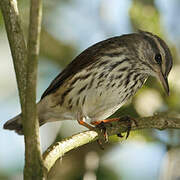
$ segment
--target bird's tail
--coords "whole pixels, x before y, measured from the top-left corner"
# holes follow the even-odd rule
[[[21,114],[18,115],[11,119],[6,122],[3,127],[4,129],[13,130],[20,135],[23,135],[23,129],[21,117]]]

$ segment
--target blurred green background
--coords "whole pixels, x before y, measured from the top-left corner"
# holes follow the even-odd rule
[[[129,103],[118,111],[118,115],[128,114],[134,117],[152,115],[156,112],[161,112],[169,110],[179,113],[180,109],[180,65],[179,61],[180,49],[180,0],[83,0],[44,0],[42,29],[40,54],[38,70],[37,102],[43,92],[56,75],[78,54],[89,46],[106,38],[136,31],[138,29],[149,31],[158,35],[166,41],[171,49],[174,61],[174,65],[169,77],[171,93],[169,97],[166,97],[159,83],[155,79],[150,78],[145,85]],[[110,142],[104,146],[106,150],[102,151],[96,143],[88,144],[65,155],[62,159],[58,160],[55,166],[51,171],[48,178],[50,180],[154,180],[180,180],[180,130],[170,130],[160,131],[151,129],[142,131],[132,132],[128,140],[120,139],[114,136],[110,138]],[[0,16],[0,92],[1,96],[0,103],[0,180],[18,180],[23,178],[24,152],[24,141],[23,136],[19,136],[13,132],[3,130],[2,127],[5,122],[20,112],[20,106],[15,76],[13,65],[2,16]],[[41,145],[43,151],[54,141],[71,135],[84,129],[78,125],[76,121],[48,123],[40,128],[41,138]],[[23,27],[25,35],[27,35],[29,5],[27,1],[18,0],[19,8]]]

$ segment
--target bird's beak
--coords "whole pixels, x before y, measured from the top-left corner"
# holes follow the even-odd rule
[[[167,77],[164,76],[162,72],[159,72],[158,74],[160,82],[165,90],[165,91],[169,97],[169,86]]]

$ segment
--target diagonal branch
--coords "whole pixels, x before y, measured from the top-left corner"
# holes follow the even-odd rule
[[[75,149],[81,146],[94,141],[100,138],[101,139],[102,137],[102,133],[97,129],[93,130],[95,131],[88,131],[82,132],[67,138],[60,142],[57,142],[53,144],[44,152],[43,157],[45,165],[48,171],[52,168],[56,161],[60,158],[66,153],[73,149]],[[180,118],[177,118],[169,116],[168,115],[163,113],[164,114],[157,114],[153,116],[147,117],[138,118],[135,120],[139,123],[138,124],[137,126],[133,121],[130,128],[133,130],[148,129],[153,128],[161,130],[168,129],[180,129]],[[114,135],[121,133],[126,132],[129,125],[129,121],[113,121],[115,122],[105,124],[106,129],[109,136]]]

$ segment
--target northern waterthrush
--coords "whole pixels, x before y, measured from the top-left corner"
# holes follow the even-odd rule
[[[47,89],[43,94],[40,101],[37,104],[38,115],[40,126],[47,122],[66,120],[78,120],[82,124],[90,128],[91,126],[85,122],[88,118],[91,124],[95,124],[94,122],[105,119],[117,110],[131,97],[136,93],[139,88],[141,88],[145,81],[150,76],[155,76],[162,84],[168,95],[169,93],[169,89],[167,77],[172,67],[172,57],[169,49],[165,42],[157,36],[148,32],[140,31],[137,33],[129,34],[111,38],[100,42],[86,49],[78,56],[55,78]],[[23,131],[21,119],[21,114],[3,124],[5,129],[15,130],[19,134],[23,134]]]

